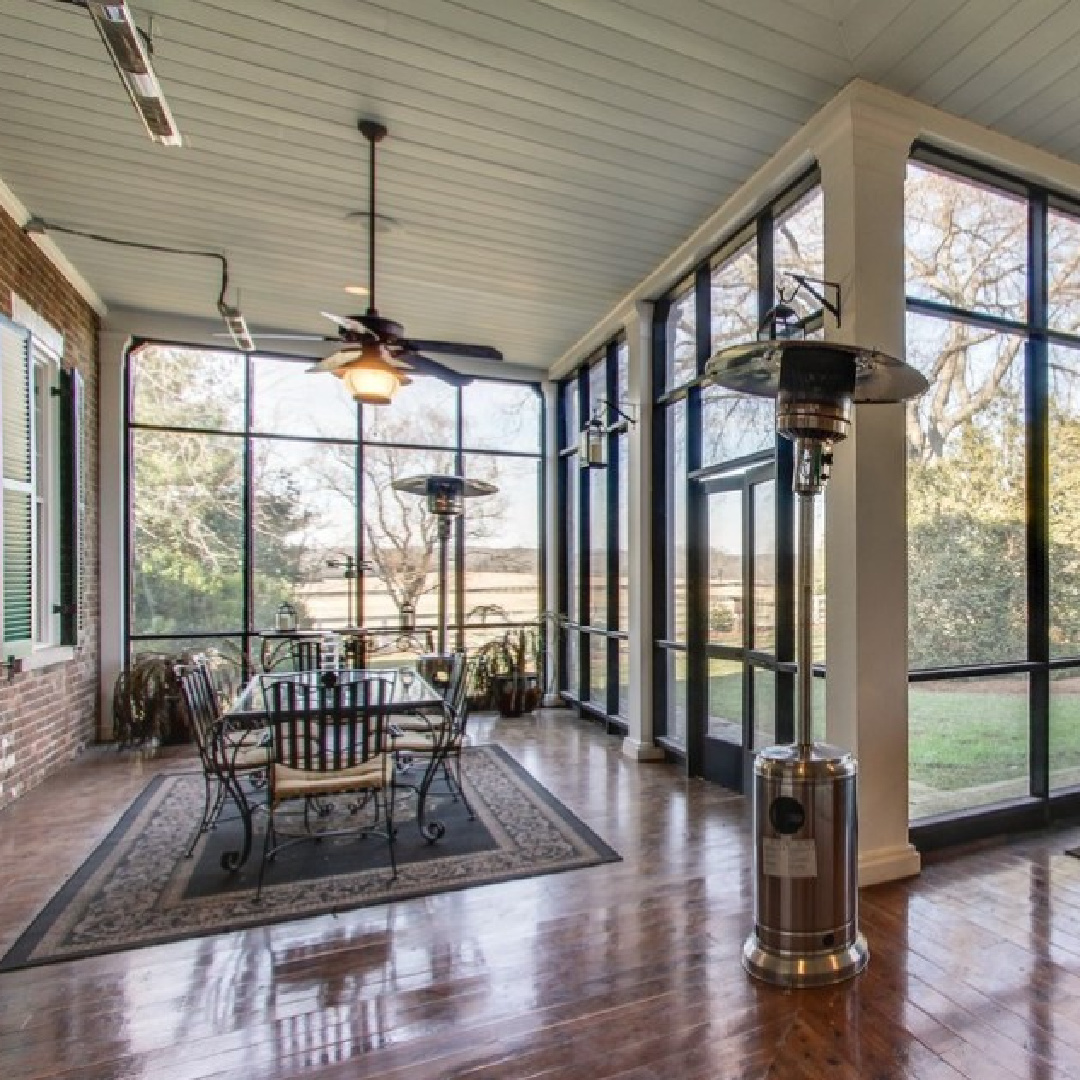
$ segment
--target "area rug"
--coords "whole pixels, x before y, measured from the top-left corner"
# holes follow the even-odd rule
[[[285,849],[267,866],[261,900],[254,902],[263,833],[258,821],[252,857],[237,874],[220,868],[221,853],[239,846],[240,822],[225,820],[201,839],[191,859],[185,856],[201,813],[204,786],[199,774],[157,775],[134,801],[115,828],[43,910],[0,962],[2,971],[118,951],[531,876],[575,869],[617,860],[621,857],[499,747],[487,745],[465,750],[462,759],[465,787],[477,819],[471,822],[461,802],[434,790],[428,801],[428,818],[445,824],[445,836],[433,845],[421,837],[414,819],[398,811],[397,878],[391,882],[386,839],[374,837],[309,841]]]

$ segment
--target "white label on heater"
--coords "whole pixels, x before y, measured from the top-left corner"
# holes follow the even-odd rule
[[[815,840],[811,839],[797,840],[786,837],[774,838],[762,838],[762,857],[763,871],[764,875],[786,878],[813,878],[817,876]]]

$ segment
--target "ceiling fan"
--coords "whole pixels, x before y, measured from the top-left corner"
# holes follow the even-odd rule
[[[407,338],[401,324],[380,314],[375,306],[376,164],[376,146],[387,136],[387,128],[378,121],[359,119],[357,127],[369,144],[368,273],[368,308],[364,314],[340,315],[325,311],[320,313],[338,326],[337,335],[263,335],[280,339],[334,341],[342,347],[307,370],[313,373],[329,372],[343,378],[355,398],[370,404],[386,404],[398,386],[409,384],[408,372],[434,376],[454,385],[465,385],[473,379],[426,356],[426,352],[491,361],[503,361],[503,354],[494,347],[457,342]]]

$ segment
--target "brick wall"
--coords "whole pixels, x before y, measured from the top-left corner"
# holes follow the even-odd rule
[[[0,670],[0,808],[20,796],[95,740],[98,727],[99,633],[98,540],[98,396],[97,315],[6,213],[0,208],[0,312],[10,318],[12,290],[65,335],[65,364],[77,367],[85,380],[84,476],[86,517],[82,524],[85,576],[82,592],[84,608],[82,640],[73,660],[17,674],[9,681]]]

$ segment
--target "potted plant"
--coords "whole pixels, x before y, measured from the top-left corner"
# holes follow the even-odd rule
[[[473,682],[470,703],[475,709],[495,709],[505,716],[519,716],[536,708],[541,698],[539,670],[540,653],[540,636],[537,628],[532,625],[509,629],[503,634],[483,644],[476,652]]]

